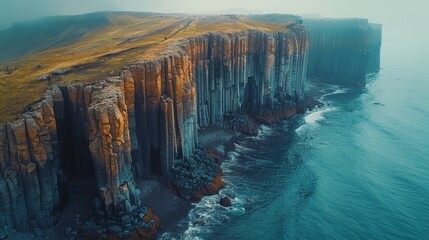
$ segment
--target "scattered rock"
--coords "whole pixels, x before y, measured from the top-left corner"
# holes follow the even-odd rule
[[[193,155],[177,162],[174,168],[172,168],[172,178],[174,187],[181,197],[198,201],[203,196],[216,194],[224,185],[223,181],[220,176],[222,171],[221,170],[219,162],[210,155],[208,153],[202,146],[198,146]]]
[[[71,227],[67,227],[65,230],[65,234],[68,235],[72,232],[72,228]]]
[[[226,196],[222,198],[221,197],[219,204],[224,207],[228,207],[232,206],[232,203],[230,199],[228,199],[230,198]]]
[[[205,225],[205,222],[201,220],[197,220],[199,221],[195,221],[194,224],[194,225],[203,226]]]
[[[126,215],[122,216],[122,222],[126,224],[129,223],[133,222],[132,221],[131,217],[130,217]]]
[[[0,230],[0,238],[1,240],[6,239],[7,235],[7,234]]]
[[[143,207],[141,211],[141,214],[142,212],[145,216],[147,212],[147,207]]]
[[[34,231],[35,236],[37,237],[41,237],[43,234],[42,230],[39,228],[35,228]]]
[[[307,109],[311,111],[312,110],[315,108],[320,108],[324,106],[324,104],[310,97],[306,96],[304,99],[304,103]]]
[[[123,235],[125,238],[130,237],[132,233],[130,231],[126,230],[123,232]]]
[[[121,233],[123,231],[122,227],[118,225],[113,225],[115,226],[111,226],[109,229],[110,231],[111,232],[115,234]]]
[[[43,75],[35,79],[35,81],[49,81],[51,79],[51,75],[47,74],[48,75]]]
[[[56,76],[65,74],[66,73],[72,70],[73,69],[69,69],[59,68],[61,69],[57,69],[52,72],[52,75]]]
[[[138,238],[139,239],[152,239],[158,228],[159,218],[152,214],[151,210],[146,209],[144,218],[140,220],[139,215],[143,213],[143,211],[135,211],[128,214],[122,211],[117,213],[108,220],[104,218],[92,218],[87,222],[85,224],[78,237],[82,236],[84,240],[85,239],[106,239],[108,234],[111,238],[116,239],[128,238],[136,233],[140,235],[141,234],[146,237]]]

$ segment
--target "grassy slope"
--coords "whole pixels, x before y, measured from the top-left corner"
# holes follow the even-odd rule
[[[106,14],[101,12],[93,13],[76,16],[68,16],[46,17],[30,21],[15,23],[13,27],[9,29],[0,32],[0,62],[4,62],[19,58],[29,54],[51,49],[57,47],[66,46],[83,38],[98,29],[105,27],[110,22]]]
[[[292,22],[286,18],[280,22],[254,17],[245,17],[237,19],[226,16],[196,17],[180,15],[163,16],[154,14],[118,13],[106,13],[109,20],[108,23],[83,36],[77,41],[28,55],[20,59],[2,64],[0,68],[3,69],[7,66],[17,66],[17,70],[10,74],[0,70],[0,122],[6,122],[20,117],[22,111],[26,106],[39,99],[48,86],[48,82],[34,80],[39,77],[60,68],[73,68],[74,70],[61,76],[55,76],[51,82],[58,83],[87,82],[103,78],[111,71],[118,72],[125,64],[138,60],[156,58],[168,44],[187,37],[199,35],[209,32],[220,32],[224,31],[235,32],[250,29],[258,29],[269,32],[276,31],[286,31],[286,25]],[[78,31],[76,24],[71,28],[64,28],[64,31]],[[47,38],[47,47],[51,41],[58,38]],[[39,70],[36,65],[43,65]],[[26,37],[31,40],[31,35]]]

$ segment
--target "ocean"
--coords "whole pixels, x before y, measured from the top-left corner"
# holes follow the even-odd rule
[[[326,106],[271,126],[261,125],[258,136],[244,138],[237,142],[233,151],[228,152],[223,167],[226,186],[219,195],[206,197],[200,202],[195,204],[189,215],[172,230],[163,234],[160,239],[361,239],[429,239],[429,121],[428,82],[429,70],[425,69],[425,61],[414,61],[391,57],[382,57],[382,72],[368,77],[367,86],[361,89],[346,88],[330,84],[311,83],[307,84],[307,94],[323,102]],[[220,196],[228,195],[233,201],[233,207],[223,208],[218,204]]]

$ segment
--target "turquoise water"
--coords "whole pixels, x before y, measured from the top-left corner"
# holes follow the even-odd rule
[[[207,197],[195,205],[188,218],[181,222],[178,229],[163,235],[163,239],[375,239],[429,239],[429,131],[429,110],[428,101],[429,82],[423,66],[425,61],[416,62],[392,59],[383,61],[383,70],[378,74],[369,77],[367,86],[363,89],[350,89],[331,85],[309,84],[308,93],[326,103],[325,107],[273,126],[261,126],[258,137],[248,137],[238,142],[223,165],[227,187],[219,194],[231,196],[234,206],[228,209],[218,206],[219,196]]]

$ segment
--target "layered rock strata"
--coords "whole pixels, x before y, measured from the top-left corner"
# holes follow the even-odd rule
[[[0,226],[21,231],[52,226],[53,209],[56,205],[67,200],[67,191],[63,189],[67,177],[96,177],[98,197],[96,205],[100,215],[107,217],[119,214],[125,216],[141,206],[140,193],[135,187],[134,179],[149,174],[156,174],[170,181],[185,176],[187,172],[171,171],[201,158],[193,156],[198,144],[198,130],[205,127],[220,125],[226,114],[268,115],[296,108],[297,104],[303,100],[303,87],[306,75],[308,40],[306,31],[299,23],[288,27],[286,32],[269,33],[254,31],[220,34],[212,33],[175,42],[158,60],[137,62],[125,68],[119,77],[91,83],[53,87],[45,93],[45,97],[19,120],[0,126]],[[199,172],[201,183],[221,182],[208,172]],[[200,187],[199,183],[187,190],[194,191]],[[215,171],[220,169],[209,164]],[[207,166],[206,162],[196,165]]]
[[[381,33],[381,25],[369,24],[367,19],[359,19],[305,19],[304,24],[309,31],[310,47],[308,62],[308,76],[314,78],[328,82],[352,86],[364,86],[366,82],[366,75],[369,73],[375,73],[379,71],[380,61]]]

